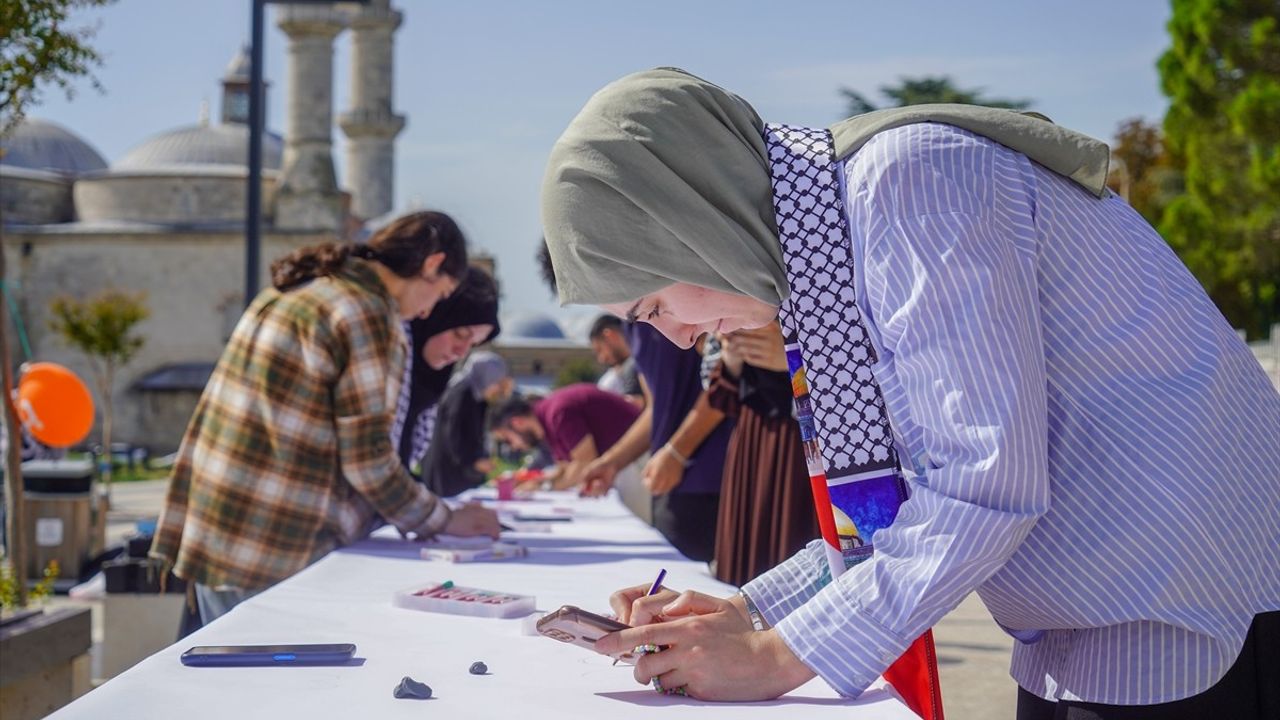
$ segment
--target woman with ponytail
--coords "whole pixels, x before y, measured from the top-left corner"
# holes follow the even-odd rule
[[[260,293],[239,321],[192,417],[178,455],[151,554],[171,566],[175,574],[195,585],[201,619],[207,623],[249,596],[297,572],[332,550],[359,539],[384,520],[407,534],[497,535],[499,527],[495,513],[474,505],[453,510],[406,473],[388,436],[407,351],[401,321],[424,317],[458,286],[467,269],[465,239],[455,223],[441,212],[420,212],[397,219],[362,245],[331,244],[300,249],[272,263],[272,287]]]

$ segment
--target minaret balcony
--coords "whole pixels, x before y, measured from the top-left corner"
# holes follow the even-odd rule
[[[394,138],[405,127],[405,117],[383,109],[354,109],[339,114],[338,123],[347,137],[380,137],[388,139]]]

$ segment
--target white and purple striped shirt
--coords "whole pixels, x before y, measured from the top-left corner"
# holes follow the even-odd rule
[[[841,693],[857,696],[917,637],[976,589],[998,622],[1017,637],[1011,673],[1020,686],[1042,697],[1124,705],[1155,704],[1188,697],[1210,688],[1235,661],[1255,613],[1280,609],[1280,396],[1253,356],[1163,240],[1121,199],[1100,199],[1006,147],[954,127],[921,123],[878,134],[846,163],[845,186],[859,303],[880,358],[874,372],[883,392],[911,493],[892,526],[875,535],[875,555],[820,590],[827,564],[819,541],[743,588],[797,656]]]

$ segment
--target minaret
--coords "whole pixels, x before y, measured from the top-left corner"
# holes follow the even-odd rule
[[[352,30],[352,82],[350,110],[340,115],[339,124],[348,138],[345,186],[352,194],[351,213],[365,221],[391,212],[394,201],[394,139],[404,126],[406,119],[392,110],[394,32],[401,23],[402,13],[390,8],[390,0],[373,0],[370,4],[362,6],[350,16],[349,24]]]
[[[242,46],[227,67],[222,79],[223,91],[220,114],[221,123],[247,125],[249,121],[248,101],[249,97],[251,60],[248,46]]]
[[[282,173],[275,199],[274,227],[285,230],[325,230],[340,232],[344,223],[342,200],[337,186],[332,156],[333,40],[346,26],[347,14],[331,5],[284,4],[279,6],[278,25],[289,38],[289,77],[287,123]]]

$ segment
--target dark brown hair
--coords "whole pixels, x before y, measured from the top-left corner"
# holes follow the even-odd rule
[[[446,254],[439,271],[453,278],[461,278],[467,270],[466,242],[461,230],[449,216],[441,212],[423,211],[400,217],[378,231],[365,243],[347,244],[331,243],[301,248],[274,261],[271,266],[272,283],[278,290],[286,291],[321,276],[332,275],[352,256],[380,263],[397,276],[410,278],[420,272],[422,264],[429,255],[438,252]]]

